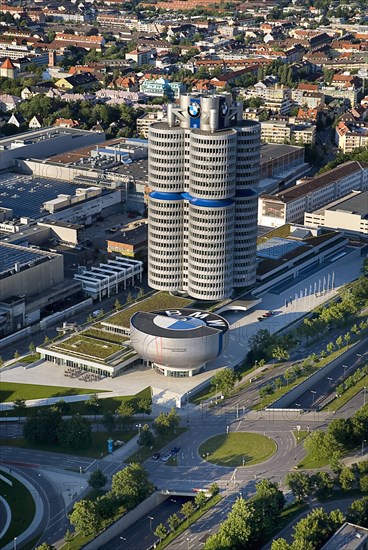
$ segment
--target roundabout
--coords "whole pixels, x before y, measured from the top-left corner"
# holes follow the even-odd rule
[[[277,450],[277,446],[274,440],[270,438],[256,433],[238,432],[231,432],[233,433],[216,435],[208,439],[200,445],[198,452],[203,459],[215,465],[229,467],[252,466],[264,462],[273,456]]]

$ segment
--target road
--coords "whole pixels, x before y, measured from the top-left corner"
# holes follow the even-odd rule
[[[176,496],[175,498],[169,498],[165,501],[155,508],[153,512],[146,515],[131,526],[123,531],[116,537],[109,542],[104,544],[104,550],[145,550],[151,548],[158,539],[154,534],[156,527],[161,523],[165,524],[168,518],[175,513],[179,513],[180,508],[184,502],[188,501],[187,497]]]
[[[297,402],[288,406],[300,407],[302,409],[307,409],[316,408],[333,390],[337,386],[347,377],[354,372],[357,368],[367,364],[368,360],[367,338],[349,351],[345,353],[343,359],[337,362],[336,367],[324,378],[315,383],[310,389],[297,398]]]

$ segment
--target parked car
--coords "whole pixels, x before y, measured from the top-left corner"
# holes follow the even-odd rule
[[[169,452],[167,453],[163,456],[161,460],[164,462],[168,461],[171,458],[172,454],[173,453]]]
[[[263,317],[258,317],[258,321],[262,322],[264,320]]]
[[[152,456],[153,460],[158,460],[160,457],[161,456],[159,452],[157,452]]]
[[[171,454],[176,454],[180,451],[180,447],[178,446],[176,446],[171,449]]]

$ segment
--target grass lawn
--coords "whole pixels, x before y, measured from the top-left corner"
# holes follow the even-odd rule
[[[264,461],[271,457],[276,451],[277,447],[275,442],[271,439],[259,434],[237,432],[235,433],[223,434],[212,437],[203,443],[199,448],[199,454],[204,457],[210,462],[218,465],[231,467],[248,466],[256,464]]]
[[[170,434],[161,435],[157,437],[153,446],[152,449],[144,447],[142,447],[137,451],[128,457],[125,461],[125,463],[129,464],[133,462],[141,463],[150,458],[155,452],[160,451],[165,446],[170,444],[171,441],[177,438],[188,429],[184,427],[178,427],[175,434],[170,433]]]
[[[99,407],[98,414],[102,415],[109,411],[115,412],[122,402],[129,402],[133,404],[143,399],[151,401],[151,389],[149,387],[134,395],[126,396],[120,396],[108,397],[103,399],[99,399]],[[76,414],[78,413],[84,415],[86,414],[91,415],[91,411],[86,406],[84,401],[69,403],[70,408],[68,414]],[[54,396],[59,397],[61,401],[66,395],[87,394],[103,391],[105,390],[78,390],[78,392],[74,393],[72,388],[63,388],[64,394],[62,395],[58,394]],[[29,407],[21,414],[24,416],[30,416],[38,414],[38,411],[45,410],[48,408],[48,404],[43,406],[35,407]],[[0,411],[0,416],[10,416],[11,412]],[[40,388],[51,388],[55,391],[55,387],[41,386],[36,386]],[[147,417],[143,418],[143,422],[151,420]],[[46,395],[42,397],[53,397],[52,395]],[[11,384],[14,386],[18,386],[18,384]],[[3,387],[5,383],[0,386]]]
[[[19,399],[29,400],[45,398],[58,397],[61,399],[66,396],[73,395],[90,394],[98,392],[103,392],[106,390],[82,388],[75,388],[29,384],[23,384],[7,382],[1,382],[0,391],[0,402],[7,402]],[[49,375],[52,375],[51,370]]]
[[[163,309],[181,308],[189,306],[189,304],[193,303],[193,300],[171,295],[167,292],[160,292],[145,300],[143,300],[115,314],[104,321],[106,324],[126,327],[130,327],[130,319],[133,314],[139,311],[151,311]]]
[[[300,430],[294,430],[293,433],[295,437],[297,444],[298,444],[304,440],[310,433],[311,432]]]
[[[120,344],[130,339],[126,336],[105,331],[94,326],[82,332],[84,336],[87,336],[98,340],[102,340],[115,343]]]
[[[363,390],[363,388],[368,386],[368,375],[365,375],[362,379],[357,382],[354,386],[350,388],[346,391],[339,397],[335,399],[322,409],[328,411],[337,411],[361,391]]]
[[[115,440],[127,442],[137,434],[137,430],[129,430],[131,431],[100,432],[92,432],[92,441],[91,446],[87,449],[72,449],[54,444],[50,445],[46,444],[33,444],[27,441],[23,438],[12,438],[7,440],[6,445],[15,447],[38,450],[60,453],[73,455],[82,457],[99,458],[108,454],[107,449],[107,440],[110,436]],[[1,445],[5,444],[5,440],[0,440]]]
[[[307,454],[305,458],[300,462],[298,464],[298,469],[317,469],[325,467],[329,465],[330,460],[328,459],[315,460],[315,459],[311,457]]]
[[[35,503],[30,492],[25,486],[12,476],[2,471],[2,475],[14,484],[11,486],[1,479],[0,482],[0,493],[7,502],[11,510],[12,517],[9,528],[5,534],[0,540],[0,547],[3,548],[9,543],[13,541],[15,537],[19,536],[31,523],[34,517],[35,511]]]
[[[161,550],[166,547],[181,534],[191,525],[200,519],[203,515],[220,501],[222,497],[218,494],[210,498],[202,508],[195,511],[193,515],[187,520],[185,520],[181,523],[176,531],[169,534],[161,543],[157,544],[156,549]]]

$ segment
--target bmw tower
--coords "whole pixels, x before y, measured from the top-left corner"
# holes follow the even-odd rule
[[[255,284],[256,268],[257,207],[258,196],[255,190],[259,179],[260,153],[260,126],[258,122],[243,119],[243,104],[233,101],[229,93],[209,95],[182,94],[179,105],[168,104],[167,122],[154,123],[149,129],[149,169],[148,176],[150,192],[149,197],[149,263],[148,267],[149,285],[154,289],[186,293],[191,297],[201,300],[220,300],[230,297],[235,287],[247,287]]]

